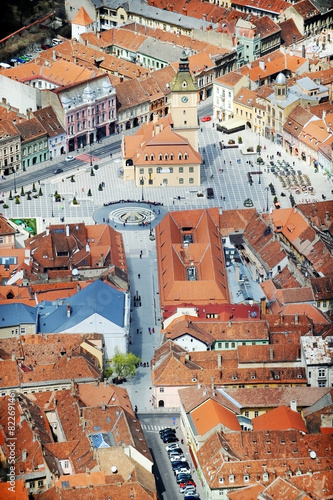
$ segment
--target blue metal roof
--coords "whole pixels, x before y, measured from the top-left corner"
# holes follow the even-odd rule
[[[21,324],[35,324],[36,322],[37,311],[35,307],[33,307],[20,303],[14,303],[0,305],[0,327],[6,327]]]
[[[124,326],[125,293],[116,289],[100,280],[97,280],[78,292],[72,296],[56,303],[44,302],[38,305],[39,321],[38,331],[51,333],[54,332],[60,332],[73,327],[79,323],[92,316],[97,314],[120,327]],[[70,303],[71,309],[71,313],[69,317],[67,315],[67,304]]]

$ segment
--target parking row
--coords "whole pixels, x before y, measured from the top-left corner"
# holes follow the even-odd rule
[[[160,436],[163,441],[167,445],[165,449],[169,459],[171,467],[175,476],[176,481],[179,486],[179,492],[184,495],[184,500],[200,500],[200,497],[196,490],[196,485],[191,474],[191,468],[179,444],[179,440],[176,434],[176,430],[172,428],[166,428],[159,431]],[[183,440],[181,438],[181,444],[183,444]]]

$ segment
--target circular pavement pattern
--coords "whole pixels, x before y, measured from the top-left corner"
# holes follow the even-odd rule
[[[107,204],[95,211],[93,217],[96,223],[100,224],[105,223],[118,230],[138,230],[139,228],[148,229],[156,227],[161,221],[167,212],[167,210],[161,205],[148,202],[124,202],[120,201],[117,203]]]

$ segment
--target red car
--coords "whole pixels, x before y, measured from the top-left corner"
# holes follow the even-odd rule
[[[201,120],[202,122],[206,122],[211,121],[211,117],[209,116],[204,116]]]
[[[187,485],[188,486],[193,486],[194,489],[196,487],[196,483],[192,480],[189,480],[181,483],[180,482],[179,488],[180,486],[180,493],[183,493]]]

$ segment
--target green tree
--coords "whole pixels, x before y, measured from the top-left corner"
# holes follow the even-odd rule
[[[90,174],[91,176],[95,176],[95,174],[93,168],[91,168]]]
[[[21,196],[24,196],[25,192],[24,193],[24,188],[22,185],[21,190]]]
[[[125,377],[129,376],[133,377],[136,372],[136,367],[141,360],[141,359],[130,352],[126,354],[121,353],[116,347],[114,356],[108,361],[109,365],[109,369],[119,377]]]
[[[92,196],[92,193],[90,187],[87,194],[88,196]]]
[[[103,191],[103,188],[101,183],[100,182],[98,189],[99,191]]]
[[[42,189],[40,186],[39,192],[39,196],[42,196],[43,194]]]
[[[33,184],[32,191],[35,192],[37,192],[37,190],[34,182]]]
[[[75,182],[74,176],[72,174],[70,181],[71,179],[71,182]]]
[[[9,200],[13,200],[12,191],[10,191],[9,198]]]

